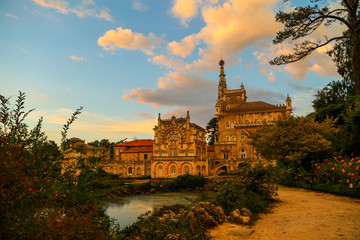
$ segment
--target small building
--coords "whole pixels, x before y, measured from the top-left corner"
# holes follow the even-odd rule
[[[69,148],[65,152],[65,158],[63,163],[61,172],[63,173],[67,170],[73,170],[75,175],[81,174],[77,166],[80,160],[88,161],[91,158],[98,158],[97,164],[94,164],[94,168],[101,167],[105,166],[106,162],[110,160],[110,150],[105,148],[97,147],[92,146],[85,143],[85,141],[78,138],[68,138]]]
[[[192,175],[202,175],[207,176],[209,171],[208,159],[206,153],[205,131],[202,127],[190,122],[189,112],[187,112],[186,118],[177,118],[174,116],[170,119],[161,119],[160,113],[158,119],[158,125],[154,127],[155,136],[153,148],[153,155],[151,163],[151,178],[173,178],[188,173]]]
[[[151,176],[151,159],[153,152],[153,139],[140,139],[119,144],[114,147],[114,158],[106,167],[106,171],[110,173],[122,175],[120,176],[124,177],[128,177]]]

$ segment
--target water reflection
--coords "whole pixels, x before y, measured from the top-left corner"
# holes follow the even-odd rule
[[[211,192],[182,192],[180,193],[166,193],[146,195],[142,195],[127,197],[122,198],[121,200],[115,203],[106,203],[106,212],[111,218],[115,218],[120,225],[121,229],[131,224],[136,221],[138,216],[148,211],[152,211],[157,210],[166,205],[182,204],[188,206],[195,204],[201,201],[210,201],[214,198],[215,194]]]

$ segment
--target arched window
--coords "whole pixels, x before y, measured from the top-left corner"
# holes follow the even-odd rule
[[[119,173],[123,173],[123,169],[122,166],[119,170]]]
[[[116,149],[116,155],[119,155],[119,149]]]
[[[239,103],[241,99],[238,95],[237,100],[238,104]]]
[[[204,166],[202,166],[202,173],[203,175],[207,175],[206,172],[206,167]]]
[[[188,166],[184,166],[186,167],[184,169],[185,173],[189,173],[190,170]]]
[[[240,137],[241,141],[244,141],[245,139],[245,135],[243,134],[242,133]]]
[[[162,155],[162,151],[160,150],[159,155],[161,158]]]
[[[132,167],[129,167],[128,169],[128,173],[131,174],[132,174]]]
[[[226,103],[229,103],[230,101],[230,99],[228,98],[226,98]]]
[[[137,175],[141,175],[141,168],[139,166],[137,169]]]
[[[229,128],[230,127],[230,123],[228,122],[226,122],[226,128]]]
[[[236,136],[233,136],[232,139],[232,141],[236,141]]]
[[[185,156],[188,156],[188,151],[186,149],[185,153]]]
[[[175,166],[171,166],[171,174],[176,174],[176,167]]]
[[[177,156],[178,154],[178,152],[176,148],[174,151],[174,156]]]
[[[226,136],[226,141],[230,141],[230,136]]]

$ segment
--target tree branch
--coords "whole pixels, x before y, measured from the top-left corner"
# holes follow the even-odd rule
[[[343,39],[348,37],[342,36],[340,37],[336,37],[332,38],[325,42],[321,44],[319,44],[309,41],[305,41],[301,43],[296,45],[295,52],[296,53],[285,55],[282,54],[278,57],[274,58],[274,59],[268,62],[272,65],[281,65],[295,62],[300,60],[309,55],[315,50],[328,44],[333,41]]]

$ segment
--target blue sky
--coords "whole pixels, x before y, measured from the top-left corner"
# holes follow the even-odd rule
[[[311,103],[317,90],[333,80],[339,79],[334,65],[325,53],[326,49],[321,49],[299,63],[278,67],[271,66],[266,62],[281,53],[292,51],[293,43],[273,45],[272,40],[282,26],[275,22],[275,14],[279,9],[290,11],[298,1],[284,4],[281,0],[104,0],[1,0],[0,5],[0,78],[1,94],[15,100],[19,90],[27,94],[26,107],[36,109],[29,117],[29,125],[33,126],[40,115],[44,117],[43,129],[51,139],[59,142],[62,125],[80,105],[85,108],[69,132],[69,137],[79,137],[87,142],[105,138],[116,141],[126,138],[153,138],[153,130],[159,112],[163,118],[174,116],[184,117],[189,109],[192,122],[204,127],[210,118],[214,116],[214,106],[217,100],[218,62],[222,55],[225,62],[225,73],[229,88],[238,88],[243,81],[247,91],[248,101],[264,101],[274,104],[284,104],[287,92],[293,100],[294,115],[304,115],[312,111]],[[311,37],[315,39],[340,33],[343,26],[335,25],[330,29],[322,28]],[[335,6],[339,3],[323,1],[324,5]]]

